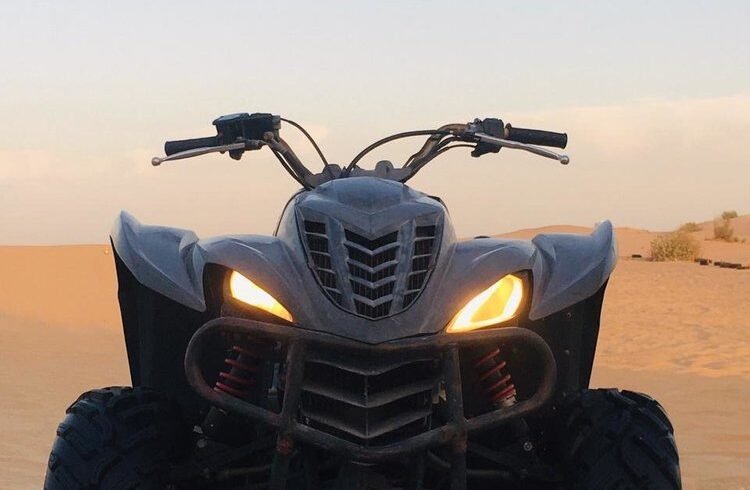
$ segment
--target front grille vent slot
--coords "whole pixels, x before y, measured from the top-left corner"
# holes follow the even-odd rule
[[[410,306],[418,296],[424,286],[429,270],[431,262],[433,259],[436,237],[436,226],[417,226],[411,262],[411,268],[407,277],[407,285],[403,300],[403,308]]]
[[[312,267],[322,287],[329,297],[336,303],[340,305],[342,302],[342,293],[338,286],[338,282],[335,271],[333,270],[329,247],[329,240],[326,231],[326,223],[304,220],[304,232],[309,256],[312,262]]]
[[[395,231],[372,240],[355,233],[349,230],[345,230],[345,240],[344,244],[347,252],[347,264],[350,274],[349,278],[352,290],[354,304],[358,314],[374,319],[386,316],[390,313],[393,302],[393,294],[396,281],[396,271],[400,244],[398,240],[399,232]]]
[[[306,364],[300,413],[302,423],[336,436],[368,447],[394,443],[428,429],[432,410],[433,390],[438,379],[437,362],[433,360],[421,360],[402,363],[377,369],[377,359],[360,359],[347,365],[337,362],[313,361]]]
[[[399,228],[376,237],[369,237],[355,231],[341,223],[320,215],[301,219],[303,236],[309,264],[325,293],[340,307],[369,319],[379,319],[402,311],[412,305],[426,285],[430,273],[434,265],[441,231],[438,221],[422,217],[406,223]]]

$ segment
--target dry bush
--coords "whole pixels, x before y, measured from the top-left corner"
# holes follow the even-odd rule
[[[651,251],[651,257],[653,261],[692,261],[700,254],[700,244],[691,236],[686,233],[680,231],[658,236],[650,243]]]
[[[730,242],[737,242],[738,238],[734,234],[734,230],[729,219],[725,219],[719,220],[718,219],[714,221],[714,239],[719,240]]]
[[[699,224],[698,224],[694,222],[688,222],[683,224],[679,227],[677,231],[679,232],[686,233],[698,232],[702,230],[702,229]]]
[[[721,220],[727,221],[738,217],[738,215],[737,211],[733,210],[728,210],[730,211],[724,211],[721,216]]]

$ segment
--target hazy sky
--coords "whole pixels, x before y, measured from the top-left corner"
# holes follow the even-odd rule
[[[705,220],[727,208],[750,214],[750,162],[745,145],[750,136],[750,1],[594,1],[582,2],[476,1],[268,2],[52,1],[2,0],[0,10],[0,244],[102,243],[120,209],[127,209],[143,221],[195,229],[201,235],[228,233],[270,233],[283,205],[295,186],[268,152],[251,152],[239,163],[218,155],[152,168],[149,158],[161,153],[163,140],[212,135],[214,117],[231,112],[273,112],[296,120],[309,128],[333,162],[347,162],[360,148],[389,133],[496,115],[520,127],[538,127],[569,132],[570,166],[509,151],[475,160],[458,150],[435,162],[411,182],[414,187],[445,198],[460,235],[498,232],[553,223],[591,224],[609,217],[618,225],[667,229],[687,220]],[[318,161],[291,127],[282,132],[315,167]],[[399,144],[372,157],[400,161],[412,148]]]

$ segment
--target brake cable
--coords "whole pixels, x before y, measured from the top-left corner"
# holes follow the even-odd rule
[[[327,160],[322,151],[317,144],[311,135],[299,124],[291,120],[282,117],[280,120],[290,124],[299,130],[307,138],[314,148],[326,168],[329,165]]]
[[[294,121],[281,117],[280,116],[280,120],[290,124],[296,128],[304,134],[308,140],[312,145],[316,151],[321,160],[324,165],[324,171],[328,172],[329,176],[333,179],[335,177],[331,169],[327,160],[322,151],[312,136],[299,124]]]
[[[414,161],[422,159],[429,155],[434,150],[445,145],[447,141],[441,141],[444,137],[444,135],[437,136],[432,134],[427,140],[420,149],[408,158],[403,167],[407,167]],[[451,123],[437,128],[437,131],[447,131],[454,135],[463,134],[467,128],[466,124]],[[449,140],[451,141],[455,140],[455,138]]]
[[[422,168],[422,162],[427,162],[434,158],[435,152],[455,141],[461,141],[461,139],[454,136],[446,138],[445,137],[429,142],[418,152],[411,156],[409,158],[402,168],[415,168],[413,167]]]
[[[354,158],[347,166],[342,173],[342,176],[348,176],[352,170],[356,167],[356,165],[367,153],[384,144],[395,140],[409,137],[431,135],[441,135],[445,136],[453,134],[449,131],[433,130],[417,130],[415,131],[409,131],[395,134],[384,138],[375,142],[364,149],[358,154]]]
[[[453,141],[448,142],[448,144],[440,145],[436,151],[430,155],[428,159],[422,160],[415,165],[413,161],[407,168],[411,170],[410,174],[401,181],[402,183],[407,181],[411,178],[428,163],[438,156],[452,149],[466,147],[474,149],[475,145],[465,143],[449,144]],[[461,140],[457,138],[457,140]]]
[[[281,153],[276,150],[271,148],[271,150],[283,167],[295,181],[296,181],[304,188],[309,190],[313,188],[308,184],[293,170],[289,164],[285,159]]]

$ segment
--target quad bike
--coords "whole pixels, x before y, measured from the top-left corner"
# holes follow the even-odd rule
[[[524,150],[568,164],[568,158],[536,145],[565,148],[566,134],[517,128],[493,118],[392,135],[367,147],[344,167],[329,163],[308,133],[298,124],[273,114],[227,115],[214,120],[217,136],[165,143],[166,158],[153,158],[153,165],[219,151],[239,160],[245,152],[268,147],[301,188],[287,204],[273,236],[240,235],[203,239],[186,230],[141,224],[122,212],[111,235],[117,273],[124,334],[133,386],[99,389],[81,395],[68,410],[52,448],[45,485],[48,490],[76,488],[367,489],[564,488],[587,489],[680,489],[681,483],[673,429],[660,405],[648,396],[628,391],[588,389],[606,284],[617,260],[612,224],[601,223],[590,236],[542,234],[530,241],[482,237],[458,241],[444,202],[404,184],[434,158],[454,148],[471,147],[475,157],[507,148]],[[382,160],[369,171],[357,165],[368,152],[391,140],[426,135],[425,144],[400,167]],[[282,120],[305,133],[324,163],[320,174],[307,169],[279,134]],[[498,200],[498,213],[512,212],[511,204]]]

